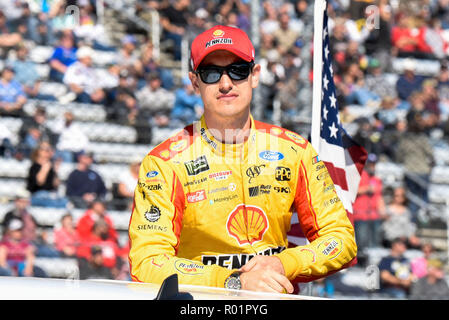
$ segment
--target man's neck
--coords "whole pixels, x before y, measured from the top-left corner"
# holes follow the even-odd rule
[[[242,143],[247,140],[249,136],[251,127],[251,118],[249,112],[245,115],[241,117],[225,118],[218,118],[214,116],[210,116],[205,111],[204,116],[207,127],[211,134],[219,141],[226,143],[232,144],[238,143]]]

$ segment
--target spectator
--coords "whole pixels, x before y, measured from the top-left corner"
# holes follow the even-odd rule
[[[23,224],[21,220],[15,219],[10,221],[6,231],[4,239],[0,243],[0,267],[9,270],[11,274],[21,277],[42,277],[46,279],[47,275],[44,270],[34,264],[35,255],[33,246],[23,238]]]
[[[394,298],[405,299],[408,295],[413,279],[410,266],[410,261],[403,256],[407,249],[405,241],[399,239],[392,240],[390,254],[386,257],[382,258],[379,264],[380,276],[380,283],[381,285],[380,292]]]
[[[408,104],[406,103],[409,98],[413,92],[421,90],[421,86],[424,78],[415,74],[415,62],[412,60],[406,60],[404,64],[404,72],[398,79],[396,83],[396,88],[398,96],[403,102],[403,108],[408,109]]]
[[[379,64],[382,71],[387,72],[391,71],[391,49],[392,45],[391,40],[391,31],[393,19],[392,8],[388,3],[380,3],[378,7],[379,9],[378,23],[378,27],[372,28],[371,29],[367,38],[365,39],[364,46],[367,54],[372,57],[379,61]]]
[[[411,289],[411,293],[409,299],[416,300],[445,300],[449,299],[449,289],[448,285],[446,281],[442,261],[435,259],[430,259],[427,264],[427,275],[419,279],[412,285]]]
[[[118,243],[118,235],[111,218],[107,213],[105,205],[102,201],[95,200],[84,213],[82,217],[79,220],[76,228],[81,242],[89,242],[93,234],[96,221],[103,220],[109,227],[107,233],[104,237],[106,241],[106,239]]]
[[[412,222],[412,216],[407,206],[407,201],[404,187],[396,187],[393,192],[393,201],[387,206],[385,219],[382,224],[382,227],[384,239],[384,245],[389,247],[390,242],[397,238],[401,238],[407,243],[408,247],[419,247],[420,241],[416,234],[417,229],[416,224]]]
[[[121,70],[126,69],[128,73],[136,77],[142,77],[144,71],[142,62],[139,57],[138,53],[136,49],[137,41],[135,37],[131,35],[126,35],[122,40],[122,46],[118,53],[117,60]]]
[[[161,87],[161,82],[160,75],[155,73],[150,73],[147,77],[147,83],[145,87],[138,91],[136,95],[140,108],[141,113],[144,114],[147,119],[158,118],[162,116],[166,117],[168,123],[168,118],[173,107],[175,100],[175,95],[171,92]]]
[[[49,59],[50,70],[49,75],[50,80],[58,82],[63,82],[63,79],[68,67],[77,61],[77,54],[76,56],[77,49],[75,46],[73,36],[68,34],[64,34],[60,39],[59,44],[54,50],[51,57]]]
[[[439,103],[439,107],[441,112],[442,119],[447,119],[449,116],[449,69],[447,65],[448,64],[442,64],[439,73],[437,77],[438,83],[437,85],[438,95],[440,99]]]
[[[122,209],[131,209],[132,202],[132,196],[133,198],[135,188],[137,184],[140,166],[141,162],[139,161],[134,161],[129,165],[129,170],[122,173],[119,179],[119,182],[117,186],[117,190],[116,199],[120,202],[119,207]]]
[[[28,159],[31,155],[32,150],[38,147],[39,143],[44,141],[49,143],[53,146],[55,143],[57,138],[57,134],[50,128],[47,122],[47,115],[45,110],[43,107],[37,106],[32,117],[27,117],[23,118],[23,122],[21,127],[19,131],[19,137],[20,141],[19,148],[20,152]]]
[[[276,30],[279,28],[279,23],[277,15],[277,11],[274,7],[270,2],[271,1],[263,1],[262,5],[264,9],[264,16],[260,24],[260,27],[262,35],[271,34]]]
[[[2,224],[3,230],[7,230],[8,226],[12,220],[20,220],[23,224],[22,228],[24,241],[25,240],[29,242],[33,241],[37,238],[38,230],[38,224],[35,219],[31,214],[28,209],[30,204],[30,192],[24,189],[19,189],[16,193],[14,201],[14,208],[6,213],[6,215],[4,216]]]
[[[114,279],[110,269],[104,266],[103,262],[103,258],[102,249],[97,246],[91,248],[91,254],[89,260],[82,258],[78,260],[80,280],[95,279]]]
[[[183,78],[182,81],[183,87],[176,90],[175,93],[175,100],[172,112],[171,113],[172,125],[175,126],[182,127],[187,124],[189,124],[200,118],[203,111],[203,103],[199,95],[196,94],[192,85],[189,78]]]
[[[3,60],[7,55],[8,50],[12,48],[22,41],[23,41],[23,39],[19,32],[11,32],[11,31],[7,25],[7,19],[3,11],[0,10],[0,56]]]
[[[433,128],[438,126],[440,122],[441,111],[440,110],[439,103],[440,101],[438,93],[437,88],[438,83],[436,79],[425,79],[422,84],[422,91],[421,91],[424,108],[424,111],[426,115],[427,121],[427,127]]]
[[[411,267],[413,275],[418,279],[422,278],[426,276],[428,271],[427,269],[428,261],[433,258],[434,254],[434,249],[433,245],[429,242],[425,243],[424,242],[421,246],[422,256],[414,258],[411,262]]]
[[[368,65],[367,74],[365,78],[365,85],[366,89],[375,94],[379,97],[383,98],[388,97],[395,98],[397,97],[397,93],[395,88],[389,80],[386,75],[382,70],[381,64],[379,60],[375,59],[369,59]]]
[[[394,54],[400,57],[414,57],[418,50],[419,41],[418,37],[419,33],[414,27],[413,21],[413,17],[404,13],[399,18],[397,25],[393,26],[391,33],[391,39],[394,51]]]
[[[175,60],[181,60],[181,46],[182,38],[186,31],[186,29],[189,23],[189,12],[190,0],[176,0],[171,4],[166,7],[161,9],[160,13],[161,15],[160,22],[163,29],[163,38],[168,40],[172,40],[174,44],[173,47],[173,55]]]
[[[71,163],[75,161],[76,155],[77,154],[87,149],[89,143],[89,139],[85,133],[81,130],[78,124],[74,122],[74,114],[70,111],[66,111],[63,118],[57,123],[55,127],[55,131],[59,135],[56,146],[56,155],[58,158],[61,157],[63,161]]]
[[[73,203],[77,208],[85,208],[96,199],[102,199],[105,197],[107,190],[101,176],[91,168],[93,161],[93,154],[84,151],[78,154],[78,160],[76,168],[69,175],[66,182],[66,195]]]
[[[92,246],[93,247],[99,247],[102,249],[103,261],[103,265],[111,270],[112,274],[116,275],[118,271],[117,267],[120,259],[121,251],[116,241],[112,240],[109,236],[109,230],[110,226],[107,222],[100,218],[94,224],[92,228],[92,232],[90,233],[89,237],[83,240],[82,241],[77,253],[78,258],[84,258],[89,261]]]
[[[39,74],[35,63],[28,58],[28,47],[24,44],[19,44],[17,48],[16,53],[17,59],[10,63],[15,73],[15,80],[19,82],[22,86],[24,92],[27,97],[31,99],[45,99],[52,100],[53,97],[45,95],[41,95],[39,92],[41,83]]]
[[[278,45],[278,50],[280,55],[283,56],[291,49],[292,49],[299,36],[298,32],[290,26],[290,16],[286,13],[281,13],[279,16],[279,28],[272,33]]]
[[[22,117],[24,114],[22,109],[27,100],[26,95],[21,84],[14,79],[15,74],[14,69],[10,66],[5,66],[2,71],[0,77],[0,116]]]
[[[425,120],[422,112],[412,110],[407,115],[407,131],[399,139],[398,145],[395,156],[395,161],[403,165],[407,173],[404,178],[406,189],[425,202],[428,202],[428,186],[430,175],[434,162],[433,148],[428,137],[425,132]],[[416,222],[417,220],[419,206],[410,200],[409,207],[412,214],[412,221]]]
[[[389,130],[390,131],[395,129],[396,124],[399,120],[399,116],[398,112],[396,108],[397,104],[396,99],[392,98],[391,96],[385,95],[381,102],[379,111],[377,112],[377,116],[382,123],[383,126],[385,130]]]
[[[33,152],[31,156],[32,163],[28,173],[27,182],[27,188],[31,193],[31,205],[36,206],[60,208],[66,208],[68,201],[65,197],[59,196],[59,191],[60,181],[58,177],[58,172],[60,164],[60,160],[53,161],[54,150],[48,142],[41,142]]]
[[[133,125],[139,118],[139,106],[136,97],[134,93],[133,82],[133,78],[126,69],[120,71],[119,77],[119,81],[118,85],[114,90],[114,99],[111,106],[109,108],[109,117],[113,119],[119,123],[125,125]]]
[[[79,236],[76,229],[74,224],[72,215],[69,213],[65,213],[61,218],[59,226],[55,226],[54,233],[54,239],[55,249],[59,251],[62,257],[76,257],[77,249],[80,243]]]
[[[67,69],[64,75],[63,82],[68,85],[71,91],[76,94],[76,101],[83,103],[94,103],[103,104],[105,101],[105,93],[100,85],[101,83],[94,68],[92,68],[94,50],[87,46],[85,46],[78,49],[76,54],[78,61],[70,65]]]
[[[145,75],[150,74],[154,72],[159,73],[161,81],[161,86],[165,89],[170,90],[174,87],[174,82],[172,70],[168,68],[161,67],[159,63],[154,56],[154,47],[152,43],[148,42],[142,46],[141,51],[142,51],[140,61],[141,59],[143,70]]]
[[[385,205],[382,193],[383,191],[383,184],[381,179],[375,173],[377,158],[374,154],[369,154],[365,167],[362,173],[356,200],[355,201],[353,207],[353,213],[354,225],[358,247],[361,253],[366,248],[377,247],[381,245],[381,227],[385,214]]]

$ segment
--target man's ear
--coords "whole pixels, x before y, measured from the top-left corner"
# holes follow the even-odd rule
[[[257,87],[259,83],[260,74],[261,68],[260,64],[255,64],[252,70],[251,75],[251,85],[253,89]]]
[[[194,89],[196,94],[200,94],[199,87],[199,82],[197,74],[193,73],[194,72],[189,72],[189,75],[188,75]]]

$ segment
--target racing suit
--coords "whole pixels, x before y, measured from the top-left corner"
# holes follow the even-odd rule
[[[287,279],[299,281],[310,281],[341,269],[353,260],[357,250],[354,237],[354,230],[326,168],[309,142],[296,133],[257,121],[251,117],[251,128],[249,138],[242,144],[224,144],[216,140],[206,125],[204,118],[194,123],[154,148],[143,160],[134,197],[134,204],[129,226],[130,248],[129,257],[131,277],[135,281],[159,283],[176,272],[180,283],[208,286],[224,287],[225,279],[257,254],[276,255],[281,260]],[[287,233],[290,229],[292,215],[296,212],[303,232],[309,241],[307,245],[288,248]]]

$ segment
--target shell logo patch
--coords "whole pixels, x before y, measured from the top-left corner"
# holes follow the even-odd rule
[[[229,215],[226,226],[229,235],[235,238],[240,246],[248,244],[252,244],[258,241],[262,240],[264,233],[268,230],[269,226],[267,217],[263,210],[258,207],[249,205],[240,204]]]
[[[221,37],[223,37],[225,33],[223,30],[219,29],[218,29],[216,30],[212,33],[212,34],[214,38]]]
[[[333,237],[332,237],[321,242],[317,247],[317,251],[324,255],[328,257],[329,260],[331,260],[338,256],[341,252],[343,247],[343,244],[341,240],[337,238]]]
[[[190,260],[184,259],[179,259],[175,261],[175,268],[180,272],[184,274],[191,275],[199,275],[204,273],[204,266],[196,263],[196,262]]]

